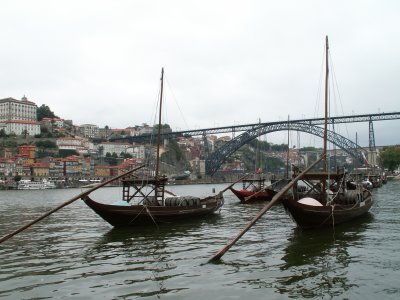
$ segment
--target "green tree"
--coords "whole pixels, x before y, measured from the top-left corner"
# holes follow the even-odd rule
[[[287,144],[283,144],[279,145],[275,144],[271,146],[271,150],[274,151],[281,152],[286,151],[288,150],[288,146]]]
[[[400,163],[400,148],[396,147],[387,147],[380,155],[380,157],[382,162],[382,166],[392,172],[399,167]]]
[[[4,129],[1,129],[0,132],[0,137],[7,137],[7,135]]]
[[[314,147],[310,146],[306,147],[300,148],[300,151],[317,151],[318,149]]]
[[[60,157],[65,157],[73,155],[79,155],[79,154],[76,150],[66,149],[60,149],[59,152]]]
[[[172,139],[170,139],[168,143],[168,151],[164,152],[161,156],[160,158],[162,162],[173,165],[180,162],[184,163],[186,163],[181,160],[184,160],[183,154],[181,149],[180,149],[179,145],[176,140]]]
[[[108,140],[104,138],[92,138],[92,142],[95,144],[99,144],[106,141]]]
[[[26,138],[29,134],[28,130],[24,129],[25,130],[21,130],[23,131],[21,132],[25,140]]]
[[[249,144],[252,148],[257,149],[257,148],[261,151],[269,151],[271,148],[271,144],[265,141],[260,141],[260,140],[256,138],[249,142]]]
[[[43,104],[37,109],[37,117],[38,121],[40,121],[44,118],[58,118],[51,109],[47,105]]]
[[[22,177],[19,175],[15,175],[13,179],[16,183],[17,187],[18,186],[20,181],[21,181]]]
[[[118,164],[118,159],[114,157],[112,157],[108,159],[108,163],[112,166],[114,166]]]
[[[39,141],[35,142],[35,145],[40,149],[46,149],[51,148],[49,149],[54,149],[58,148],[55,142],[50,140],[41,140],[43,141]]]
[[[161,124],[161,133],[168,133],[172,132],[172,128],[171,130],[170,125],[166,124]],[[158,129],[159,125],[157,124],[155,125],[154,125],[153,129],[153,133],[156,134],[158,133]]]

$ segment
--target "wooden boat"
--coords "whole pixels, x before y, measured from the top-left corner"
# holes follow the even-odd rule
[[[327,170],[327,161],[326,157],[327,149],[327,120],[328,76],[329,72],[328,65],[328,52],[329,48],[328,41],[328,37],[326,37],[326,66],[325,89],[325,104],[324,145],[324,159],[323,170],[319,172],[309,172],[304,175],[301,181],[308,187],[307,191],[299,192],[299,181],[294,184],[292,194],[282,201],[285,208],[290,214],[300,228],[313,228],[327,226],[333,226],[351,220],[367,213],[373,204],[373,200],[371,192],[361,186],[357,186],[355,190],[346,190],[346,174],[343,170],[332,173]]]
[[[349,221],[368,212],[373,204],[373,200],[371,192],[361,186],[357,186],[355,190],[348,190],[345,185],[346,172],[339,170],[335,173],[323,171],[317,172],[310,172],[304,175],[300,182],[311,188],[307,190],[299,189],[299,181],[293,187],[293,193],[283,200],[284,207],[288,211],[299,227],[305,229],[332,226]],[[323,186],[324,182],[327,186],[324,190]]]
[[[197,197],[166,197],[162,201],[156,200],[151,196],[145,197],[144,204],[140,204],[132,205],[124,200],[119,205],[113,204],[112,205],[100,203],[93,200],[87,195],[83,199],[86,204],[105,220],[114,227],[131,226],[136,226],[166,223],[176,222],[185,219],[190,219],[208,215],[213,213],[222,207],[224,200],[222,194],[215,194],[217,195],[207,197],[201,199]]]
[[[202,198],[190,196],[177,196],[166,190],[167,177],[160,174],[159,170],[161,117],[163,82],[164,72],[162,68],[161,81],[160,102],[157,141],[157,149],[155,167],[155,171],[149,169],[141,174],[136,174],[122,178],[122,200],[112,204],[104,204],[93,200],[90,195],[86,195],[82,198],[86,204],[105,220],[114,227],[129,226],[136,226],[178,221],[184,219],[201,217],[215,212],[221,208],[224,203],[224,200],[222,192],[208,197]],[[166,197],[166,193],[173,196]]]
[[[262,201],[270,201],[274,195],[278,193],[281,188],[287,184],[287,180],[283,179],[284,180],[279,180],[275,182],[268,186],[265,185],[265,178],[261,174],[257,174],[260,176],[251,178],[246,178],[242,180],[242,185],[243,185],[241,190],[236,189],[232,187],[229,188],[232,193],[239,199],[241,203],[257,202]]]
[[[257,139],[256,155],[255,160],[255,172],[252,174],[247,174],[242,180],[242,190],[236,189],[232,186],[228,189],[239,199],[241,203],[248,203],[264,201],[270,201],[279,191],[282,188],[287,184],[288,180],[275,180],[270,186],[266,186],[265,182],[266,180],[265,176],[262,172],[260,150],[259,144],[259,140]]]

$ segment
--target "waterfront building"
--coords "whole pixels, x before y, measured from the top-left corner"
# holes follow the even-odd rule
[[[0,177],[1,179],[5,179],[8,176],[14,176],[15,174],[15,170],[16,164],[14,160],[7,158],[0,158]]]
[[[69,178],[74,178],[81,177],[82,173],[82,162],[80,156],[73,155],[60,159],[63,163],[63,176]]]
[[[6,134],[13,134],[20,135],[27,134],[31,136],[35,135],[40,134],[40,125],[37,121],[37,106],[34,102],[30,101],[24,96],[21,100],[18,100],[10,97],[8,98],[0,99],[0,129],[4,129]]]
[[[95,177],[105,178],[117,176],[115,175],[118,173],[117,168],[117,166],[112,166],[96,165],[94,169],[95,173]]]
[[[64,174],[64,163],[61,158],[49,158],[50,169],[49,172],[49,177],[57,179],[60,179],[65,177]]]
[[[31,176],[36,179],[37,178],[48,178],[49,176],[49,165],[44,163],[34,163],[30,165],[29,164],[30,170],[30,176]]]
[[[37,147],[33,145],[22,145],[18,147],[18,155],[22,157],[24,157],[33,161],[35,158],[36,157]]]

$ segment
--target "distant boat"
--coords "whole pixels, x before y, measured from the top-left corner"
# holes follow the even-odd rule
[[[180,174],[172,176],[172,179],[175,180],[185,180],[189,179],[191,173],[189,172],[191,171],[185,171],[181,174]]]
[[[222,192],[214,195],[203,198],[192,196],[177,196],[164,189],[167,182],[167,177],[159,174],[160,155],[161,115],[163,88],[163,78],[164,72],[162,68],[161,79],[160,102],[157,142],[157,149],[155,165],[155,170],[150,170],[146,173],[125,177],[122,180],[122,200],[112,204],[104,204],[93,200],[87,195],[82,198],[89,207],[114,227],[131,226],[135,226],[175,222],[183,219],[203,217],[207,215],[215,212],[223,206],[224,200]],[[170,197],[165,196],[170,193]]]
[[[242,188],[241,190],[230,187],[231,192],[239,199],[241,203],[246,203],[263,201],[267,201],[271,200],[274,195],[284,186],[289,182],[285,179],[277,181],[268,186],[267,187],[265,183],[265,179],[262,174],[257,174],[251,178],[244,178],[242,181]]]
[[[46,181],[48,180],[37,181],[25,180],[21,180],[18,185],[18,189],[21,190],[32,190],[51,189],[56,188],[56,185],[52,182]]]
[[[373,200],[371,192],[361,186],[357,186],[355,190],[346,190],[346,174],[343,169],[333,173],[328,171],[327,166],[326,150],[327,146],[327,130],[328,76],[329,72],[328,63],[328,37],[326,37],[326,66],[325,89],[325,112],[324,135],[324,167],[322,172],[310,172],[304,175],[301,180],[310,188],[306,190],[299,191],[297,181],[294,185],[292,195],[283,200],[283,205],[293,218],[299,227],[304,229],[321,227],[326,226],[334,226],[351,220],[367,213],[373,204]]]

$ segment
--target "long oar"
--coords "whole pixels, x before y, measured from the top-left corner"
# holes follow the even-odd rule
[[[271,201],[260,211],[258,215],[254,217],[242,231],[232,240],[224,247],[213,256],[209,261],[209,262],[213,261],[218,260],[241,238],[257,221],[259,219],[277,202],[278,202],[283,195],[300,179],[308,172],[319,162],[321,161],[324,156],[323,156],[315,162],[304,171],[299,174],[273,197]]]
[[[13,232],[10,233],[4,236],[0,239],[0,244],[9,239],[20,232],[26,229],[53,213],[79,199],[87,195],[103,186],[120,178],[138,170],[144,167],[146,165],[142,165],[122,174],[102,183],[97,184],[96,186],[84,192],[83,192],[76,196],[63,203],[55,208],[49,211],[40,217],[21,227]]]

